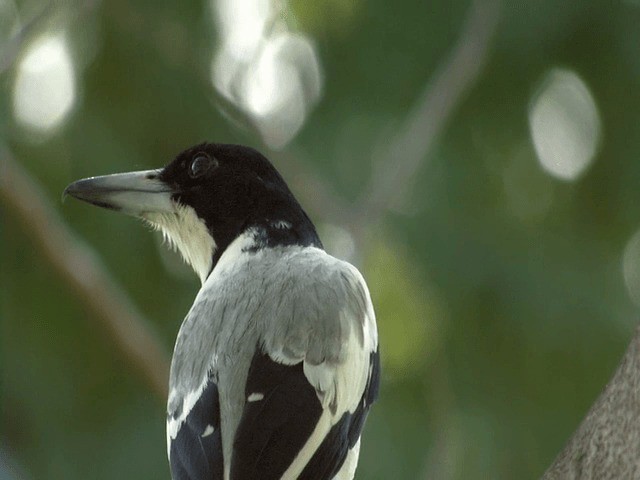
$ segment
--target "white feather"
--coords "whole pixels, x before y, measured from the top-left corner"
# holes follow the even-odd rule
[[[354,478],[355,472],[357,466],[360,448],[360,438],[358,440],[352,449],[349,450],[346,458],[341,468],[332,480],[350,480]]]
[[[176,204],[174,213],[160,212],[145,213],[144,218],[152,227],[161,231],[165,240],[174,248],[178,250],[186,262],[192,267],[203,284],[211,270],[213,257],[216,247],[215,242],[203,220],[198,216],[192,207]]]
[[[253,402],[260,401],[264,399],[264,394],[262,393],[251,393],[247,398],[247,402]]]

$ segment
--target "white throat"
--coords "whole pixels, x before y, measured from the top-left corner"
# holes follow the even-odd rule
[[[175,249],[179,251],[184,259],[194,270],[199,277],[202,283],[204,283],[211,269],[216,246],[215,242],[204,222],[191,207],[177,204],[173,213],[145,213],[143,218],[154,228],[162,231],[164,239]]]

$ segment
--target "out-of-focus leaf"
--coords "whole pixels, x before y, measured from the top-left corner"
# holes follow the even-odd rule
[[[446,312],[441,298],[435,288],[426,281],[424,271],[412,265],[403,248],[383,236],[376,240],[366,254],[364,270],[376,311],[376,315],[379,329],[381,354],[386,378],[393,380],[420,375],[441,347],[444,326],[446,321]]]

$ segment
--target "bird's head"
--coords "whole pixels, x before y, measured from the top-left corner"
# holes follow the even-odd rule
[[[119,211],[142,219],[162,231],[167,239],[175,245],[203,282],[211,271],[226,248],[241,235],[250,233],[255,239],[254,248],[266,248],[281,245],[311,245],[321,247],[315,228],[277,171],[266,158],[254,149],[236,145],[204,143],[185,150],[162,169],[108,175],[78,180],[67,187],[64,193],[94,205]]]

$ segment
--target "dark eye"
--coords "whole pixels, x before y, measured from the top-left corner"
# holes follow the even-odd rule
[[[197,178],[203,175],[209,171],[213,167],[217,165],[217,161],[211,158],[205,154],[201,153],[196,155],[189,166],[189,170],[188,170],[190,178]]]

